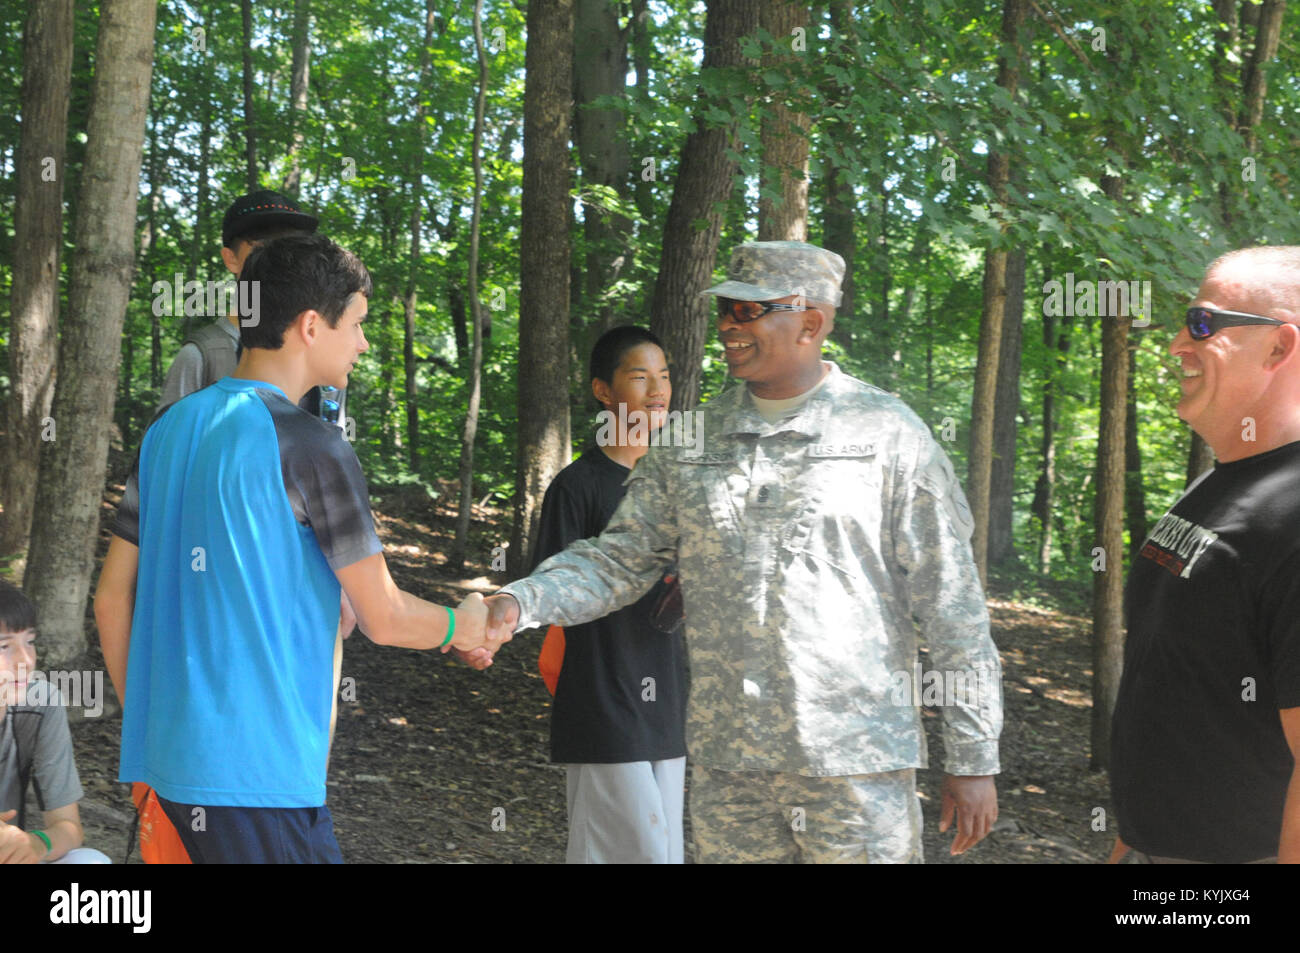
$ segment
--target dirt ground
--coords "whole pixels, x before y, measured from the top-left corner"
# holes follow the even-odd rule
[[[564,772],[548,763],[549,696],[535,667],[540,634],[522,636],[504,648],[493,667],[480,674],[440,654],[376,647],[358,632],[345,643],[343,693],[329,771],[328,800],[342,852],[349,863],[562,863],[566,836]],[[998,779],[1000,817],[992,836],[960,858],[948,856],[952,833],[938,834],[940,772],[935,768],[918,772],[925,817],[925,854],[928,863],[1095,863],[1106,859],[1114,834],[1095,829],[1111,814],[1106,775],[1088,771],[1090,656],[1088,620],[995,597],[989,603],[1004,668],[1006,715],[1001,747],[1002,772]],[[484,510],[469,551],[479,560],[461,576],[444,568],[454,526],[450,514],[418,487],[374,490],[375,510],[391,571],[400,587],[434,601],[455,604],[466,590],[492,591],[505,580],[486,566],[492,547],[502,541],[505,513]],[[115,705],[99,718],[74,721],[72,731],[86,799],[81,803],[88,843],[121,862],[126,850],[132,811],[127,786],[115,782],[121,717]],[[933,765],[942,765],[941,716],[929,708],[924,717]],[[120,484],[106,493],[98,558],[102,559]],[[86,667],[103,668],[96,646],[86,660]]]

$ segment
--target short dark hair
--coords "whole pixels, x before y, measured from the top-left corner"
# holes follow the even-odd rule
[[[0,579],[0,632],[13,633],[36,628],[36,613],[34,604],[19,588]]]
[[[628,351],[643,344],[652,344],[664,350],[663,346],[659,338],[647,329],[637,326],[625,325],[613,328],[606,332],[598,339],[591,352],[589,366],[591,379],[598,379],[612,384],[614,374]]]
[[[374,290],[369,273],[357,256],[320,235],[306,235],[278,238],[255,247],[246,260],[239,276],[239,282],[256,281],[259,298],[258,321],[250,326],[241,324],[240,339],[243,347],[277,350],[282,346],[285,331],[304,310],[315,310],[322,315],[331,328],[336,327],[353,294],[359,293],[368,298]]]

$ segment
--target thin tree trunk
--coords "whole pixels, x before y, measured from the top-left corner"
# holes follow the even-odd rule
[[[295,0],[294,7],[290,102],[292,121],[292,135],[287,158],[289,168],[283,185],[284,191],[294,198],[299,197],[301,174],[301,154],[305,139],[304,129],[305,125],[308,95],[310,52],[310,25],[311,17],[310,0]]]
[[[1109,769],[1111,724],[1122,672],[1125,635],[1123,612],[1126,423],[1129,386],[1129,314],[1126,308],[1121,314],[1099,317],[1102,328],[1101,383],[1094,522],[1094,555],[1099,546],[1105,569],[1094,569],[1093,580],[1091,770]],[[1117,208],[1123,204],[1122,181],[1120,175],[1101,175],[1102,191]],[[1117,140],[1117,130],[1107,129],[1104,142],[1107,150],[1116,152],[1126,165],[1126,146]],[[1123,72],[1114,48],[1106,55],[1114,75]]]
[[[410,240],[407,283],[404,298],[404,395],[406,414],[406,440],[409,465],[413,472],[419,469],[419,412],[417,396],[417,376],[418,364],[415,352],[415,323],[418,295],[418,280],[422,255],[421,234],[422,230],[423,158],[425,143],[426,92],[431,69],[431,45],[433,40],[435,19],[434,0],[426,0],[424,33],[420,57],[420,74],[415,96],[414,128],[415,147],[412,153],[411,183]]]
[[[157,233],[157,213],[161,204],[160,195],[161,188],[156,123],[157,119],[152,110],[148,125],[149,160],[147,173],[149,190],[148,210],[145,227],[141,232],[140,247],[137,257],[138,267],[145,269],[151,286],[154,279],[153,256],[152,251]],[[160,394],[162,383],[161,323],[159,315],[149,308],[150,330],[150,389]],[[131,362],[127,362],[127,384],[124,394],[129,394],[130,386]],[[132,441],[126,440],[128,447]]]
[[[1050,572],[1056,497],[1056,432],[1057,426],[1055,404],[1060,377],[1065,368],[1069,344],[1069,318],[1061,319],[1052,315],[1044,315],[1043,342],[1046,355],[1042,388],[1042,434],[1040,448],[1040,467],[1031,510],[1040,520],[1040,536],[1038,558],[1039,573],[1046,575]],[[1043,246],[1044,260],[1050,255],[1050,248]],[[1050,278],[1050,273],[1044,271],[1044,285]]]
[[[1021,354],[1026,268],[1026,249],[1022,246],[1010,251],[1007,262],[1006,295],[1000,350],[999,371],[997,380],[994,427],[994,457],[991,470],[990,499],[989,565],[997,565],[1008,561],[1013,555],[1013,529],[1016,451],[1019,427]]]
[[[825,158],[823,213],[823,246],[841,256],[845,262],[845,275],[841,286],[842,300],[837,310],[836,323],[831,336],[850,354],[854,353],[851,326],[856,307],[854,272],[856,253],[856,198],[843,170]]]
[[[889,242],[889,192],[883,178],[878,181],[879,197],[879,231],[874,243],[873,268],[879,278],[880,294],[878,306],[873,309],[873,328],[872,337],[876,351],[878,383],[887,390],[893,390],[896,378],[893,343],[894,335],[890,312],[890,300],[892,289],[892,273]]]
[[[1236,112],[1229,94],[1230,85],[1227,79],[1227,69],[1230,59],[1240,61],[1238,17],[1238,0],[1213,0],[1213,7],[1220,26],[1215,33],[1215,53],[1213,63],[1214,88],[1220,99],[1222,112],[1228,125],[1236,127]],[[1235,235],[1235,225],[1229,185],[1227,181],[1219,183],[1218,192],[1221,218],[1225,233],[1229,235]]]
[[[209,255],[208,247],[209,217],[208,211],[209,199],[209,176],[212,115],[211,95],[207,83],[197,82],[201,90],[199,161],[197,173],[198,192],[196,203],[195,225],[190,248],[190,274],[197,277],[201,264],[206,262]]]
[[[513,529],[507,568],[516,576],[526,571],[545,489],[557,472],[570,461],[570,430],[568,409],[570,272],[569,208],[571,175],[569,145],[571,127],[574,0],[530,0],[527,7],[525,81],[523,177],[520,235],[521,278],[518,362],[518,457]]]
[[[258,190],[259,184],[255,135],[255,117],[253,101],[253,73],[251,49],[252,35],[252,0],[241,0],[242,32],[242,74],[244,123],[246,154],[246,182],[249,193]]]
[[[1130,562],[1135,559],[1147,535],[1147,518],[1140,446],[1137,401],[1135,384],[1137,372],[1136,361],[1136,348],[1129,347],[1129,356],[1126,405],[1125,454],[1126,462],[1126,510],[1129,539]]]
[[[470,387],[463,433],[459,471],[460,495],[455,537],[448,563],[457,571],[464,570],[473,502],[473,463],[481,396],[481,374],[483,347],[482,322],[480,316],[481,305],[478,280],[480,230],[483,184],[482,158],[481,154],[488,70],[482,32],[482,0],[475,0],[473,25],[478,61],[478,88],[476,97],[472,145],[472,160],[474,183],[469,253],[468,286],[473,326],[473,340],[469,373]]]
[[[584,188],[595,184],[613,189],[622,200],[629,197],[630,153],[624,130],[624,111],[619,108],[592,108],[591,104],[599,97],[622,97],[625,93],[628,64],[628,32],[619,29],[618,8],[608,0],[575,0],[575,49],[584,53],[574,58],[574,130]],[[607,213],[589,203],[583,207],[583,225],[586,250],[585,273],[585,296],[589,302],[601,302],[587,309],[597,332],[612,326],[615,304],[608,294],[609,288],[630,265],[632,221],[624,216]]]
[[[634,87],[638,101],[643,104],[648,103],[650,99],[649,79],[652,45],[650,34],[651,20],[647,0],[631,0],[630,7],[631,14],[628,26],[631,34],[630,43],[632,63],[635,73]],[[654,220],[655,208],[653,191],[654,183],[639,158],[633,167],[634,177],[634,196],[637,208],[645,224]]]
[[[1278,50],[1281,25],[1287,0],[1264,0],[1258,8],[1258,22],[1255,41],[1250,58],[1245,65],[1243,80],[1243,106],[1238,118],[1238,129],[1245,140],[1247,154],[1253,154],[1256,148],[1257,128],[1261,120],[1267,91],[1266,67]]]
[[[993,423],[1002,321],[1006,296],[1006,252],[991,247],[985,252],[982,313],[972,407],[969,473],[970,502],[975,524],[971,547],[982,583],[987,580],[990,491],[993,450]],[[1020,57],[1018,34],[1027,5],[1024,0],[1004,0],[1001,37],[1005,52],[999,59],[998,85],[1014,100],[1018,86]],[[988,182],[996,201],[1005,207],[1008,203],[1009,154],[1001,149],[989,149]]]
[[[72,0],[51,0],[30,5],[24,30],[21,139],[17,160],[14,247],[23,251],[12,259],[9,338],[9,395],[5,409],[5,435],[0,447],[4,462],[0,470],[0,557],[26,549],[33,518],[43,419],[49,415],[54,389],[57,346],[65,145],[70,94],[74,13]]]
[[[734,129],[710,128],[704,118],[706,102],[696,108],[696,128],[684,143],[665,225],[661,257],[651,304],[651,329],[664,343],[673,379],[672,410],[692,409],[699,399],[704,341],[712,325],[710,303],[698,293],[710,284],[723,220],[717,208],[730,197],[738,165],[726,154],[737,147]],[[706,19],[702,71],[747,65],[740,48],[740,39],[757,29],[757,5],[750,0],[710,0]],[[694,227],[699,220],[707,223],[703,229]]]
[[[803,241],[807,240],[809,134],[811,119],[807,112],[790,108],[783,100],[783,94],[778,90],[764,112],[760,133],[763,157],[758,207],[758,235],[760,241],[778,240]],[[776,49],[763,57],[762,65],[765,70],[779,70],[788,65],[791,58],[806,54],[793,49],[793,31],[803,27],[806,44],[809,19],[808,6],[788,0],[763,0],[759,23],[773,38]]]
[[[106,396],[114,394],[126,304],[129,296],[134,255],[133,233],[152,66],[155,0],[102,0],[85,163],[81,180],[73,245],[76,250],[70,276],[68,313],[62,327],[57,382],[52,414],[58,432],[42,453],[36,508],[43,518],[34,528],[26,583],[41,620],[44,663],[53,668],[65,664],[84,651],[87,607],[113,408]]]

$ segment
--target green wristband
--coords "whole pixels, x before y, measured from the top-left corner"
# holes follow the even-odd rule
[[[44,831],[39,830],[35,830],[31,832],[41,840],[46,845],[47,853],[52,852],[52,845],[50,839]]]
[[[450,607],[444,606],[449,616],[449,628],[445,639],[440,648],[448,645],[451,641],[454,635],[456,622],[453,610]]]

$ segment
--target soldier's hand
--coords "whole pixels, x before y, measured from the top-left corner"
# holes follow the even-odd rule
[[[466,651],[472,651],[484,645],[488,613],[481,593],[474,592],[467,596],[455,610],[455,629],[451,643],[441,648],[444,653],[454,648]]]
[[[945,774],[942,786],[939,832],[944,834],[951,825],[956,813],[957,831],[950,852],[955,857],[982,840],[990,831],[998,815],[996,788],[992,776],[956,776]]]
[[[499,593],[485,599],[488,610],[487,633],[487,647],[494,653],[506,642],[511,639],[519,621],[520,607],[514,597],[505,593]]]
[[[484,670],[492,664],[493,654],[485,645],[467,652],[453,646],[450,653],[462,662],[477,670]]]

